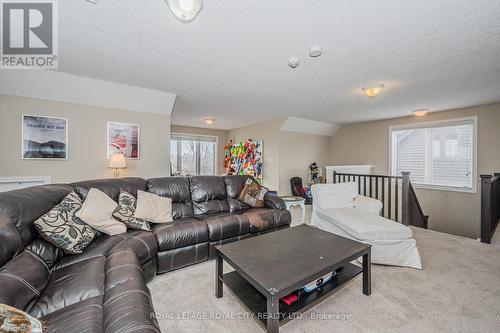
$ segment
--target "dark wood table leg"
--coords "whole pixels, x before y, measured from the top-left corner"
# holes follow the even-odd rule
[[[366,296],[371,294],[371,247],[363,257],[363,292]]]
[[[215,276],[216,280],[216,287],[215,294],[216,298],[219,298],[223,297],[223,285],[222,281],[223,271],[223,261],[222,257],[218,255],[216,259],[216,272]]]
[[[274,296],[269,296],[267,299],[267,333],[278,333],[279,331],[279,299]]]

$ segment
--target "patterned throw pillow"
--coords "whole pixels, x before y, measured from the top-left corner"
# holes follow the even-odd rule
[[[128,192],[122,191],[119,196],[118,205],[116,209],[113,213],[113,217],[126,224],[128,228],[138,230],[151,231],[149,223],[144,220],[135,217],[136,203],[136,198]]]
[[[22,332],[31,333],[42,333],[42,323],[35,318],[22,311],[4,304],[0,304],[0,332],[11,333],[9,332],[16,333]]]
[[[268,190],[268,189],[260,185],[250,178],[249,177],[246,181],[243,189],[239,196],[238,200],[252,207],[256,208],[264,206],[264,198]]]
[[[91,242],[95,235],[94,230],[74,215],[82,208],[82,202],[80,198],[75,192],[70,192],[59,204],[54,207],[47,213],[34,222],[35,227],[40,235],[48,242],[55,246],[63,249],[66,253],[73,254],[77,254],[82,253],[84,248]]]

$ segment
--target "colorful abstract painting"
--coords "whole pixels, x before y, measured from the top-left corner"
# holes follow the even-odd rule
[[[249,138],[246,142],[234,143],[231,141],[228,146],[225,147],[225,163],[226,173],[229,175],[251,175],[260,183],[262,183],[263,177],[263,141],[254,141]]]

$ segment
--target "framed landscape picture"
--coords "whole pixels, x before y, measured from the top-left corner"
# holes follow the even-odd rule
[[[108,160],[115,153],[123,153],[126,159],[140,159],[139,144],[140,139],[139,134],[140,128],[139,124],[134,124],[115,122],[107,122],[107,154]]]
[[[64,118],[53,117],[32,115],[22,115],[22,148],[21,155],[22,159],[49,159],[64,160],[68,159],[68,120]]]

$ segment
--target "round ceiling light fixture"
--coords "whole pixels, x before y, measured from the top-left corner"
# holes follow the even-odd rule
[[[423,109],[417,109],[413,111],[414,115],[417,117],[423,117],[428,113],[429,109],[425,108],[421,108]]]
[[[197,16],[203,7],[203,0],[165,0],[174,16],[179,20],[184,23],[188,23],[193,21]]]
[[[300,62],[301,61],[297,58],[290,58],[288,64],[289,67],[294,69],[295,68],[299,66]]]
[[[322,48],[318,47],[312,47],[309,51],[309,56],[312,57],[317,57],[321,56],[323,51]]]
[[[216,118],[208,117],[206,118],[204,118],[203,121],[208,125],[212,125],[216,122],[215,119]]]
[[[382,91],[385,85],[378,83],[365,87],[363,87],[362,90],[365,94],[367,96],[370,98],[374,98],[378,96]]]

